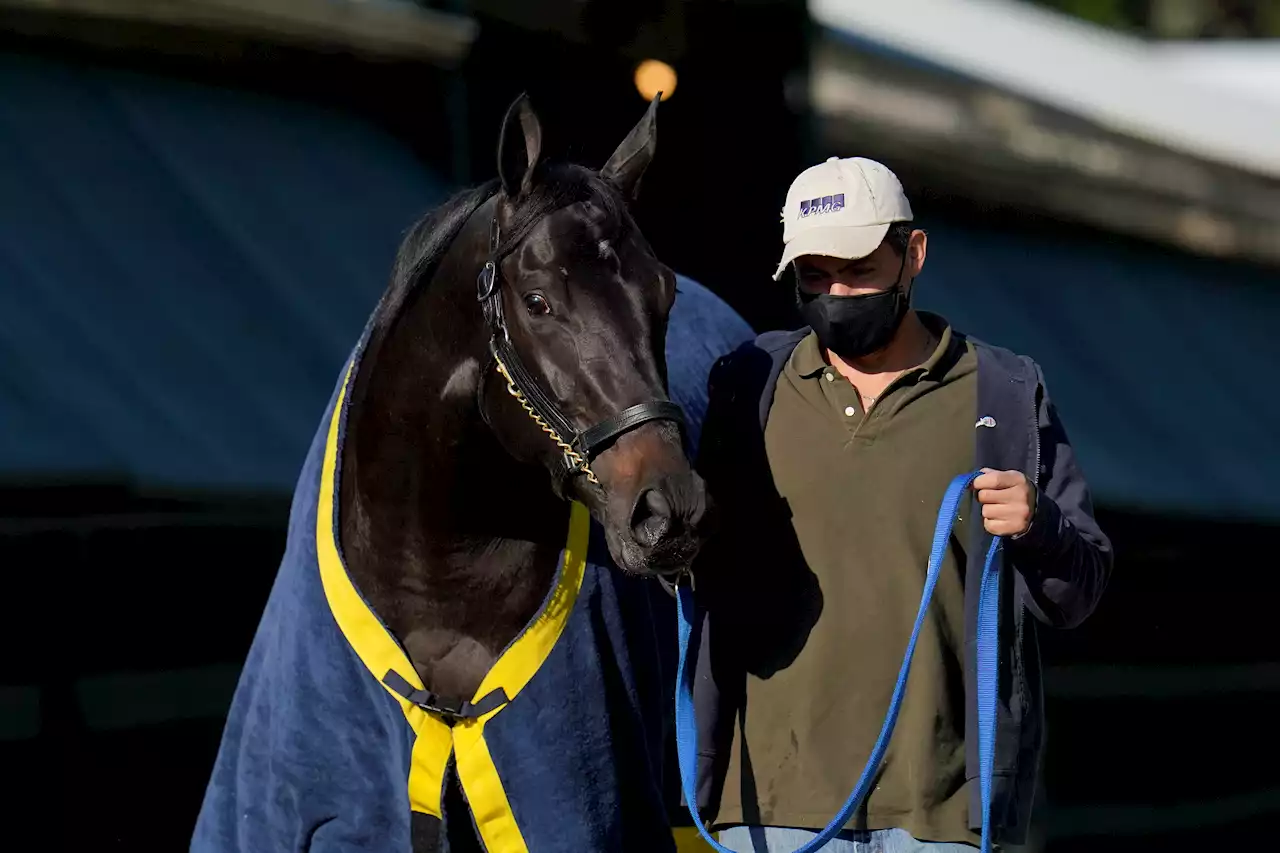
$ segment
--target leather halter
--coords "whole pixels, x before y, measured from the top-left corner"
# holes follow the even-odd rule
[[[563,498],[565,485],[570,477],[581,474],[598,484],[589,462],[619,436],[655,419],[675,421],[683,431],[686,427],[682,408],[669,400],[654,400],[634,405],[586,429],[577,430],[528,371],[511,341],[503,309],[499,263],[531,230],[537,220],[530,221],[502,246],[496,211],[490,227],[489,256],[477,278],[477,299],[481,303],[490,333],[489,348],[498,370],[507,381],[509,392],[519,400],[531,417],[563,449],[556,469],[553,473],[553,489]]]

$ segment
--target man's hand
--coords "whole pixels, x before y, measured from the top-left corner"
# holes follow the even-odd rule
[[[982,507],[982,514],[985,528],[991,535],[1010,537],[1020,535],[1028,530],[1035,510],[1036,492],[1034,487],[1021,471],[997,471],[983,467],[983,473],[973,481],[972,486]]]

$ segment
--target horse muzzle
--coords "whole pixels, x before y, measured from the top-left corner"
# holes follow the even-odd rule
[[[605,526],[608,545],[616,561],[624,570],[638,574],[672,576],[688,569],[699,551],[705,536],[704,523],[707,513],[707,495],[704,480],[688,468],[653,478],[634,490],[626,489],[633,496],[625,502],[621,495],[615,495],[608,502],[612,510]]]

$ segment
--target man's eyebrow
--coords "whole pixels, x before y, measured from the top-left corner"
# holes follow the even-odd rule
[[[803,277],[829,277],[833,275],[850,274],[860,274],[872,271],[877,267],[875,262],[865,258],[859,258],[846,263],[833,273],[829,273],[825,270],[819,267],[811,265],[797,265],[798,273]]]
[[[871,270],[875,268],[875,263],[867,259],[857,259],[841,267],[840,272],[844,273],[848,272],[855,273],[863,272]]]

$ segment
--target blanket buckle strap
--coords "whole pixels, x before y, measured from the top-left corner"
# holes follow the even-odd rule
[[[504,689],[498,688],[490,692],[476,702],[472,702],[450,697],[445,697],[430,691],[415,688],[404,676],[392,669],[382,679],[383,684],[408,701],[452,727],[459,721],[478,718],[507,704],[509,699]]]

